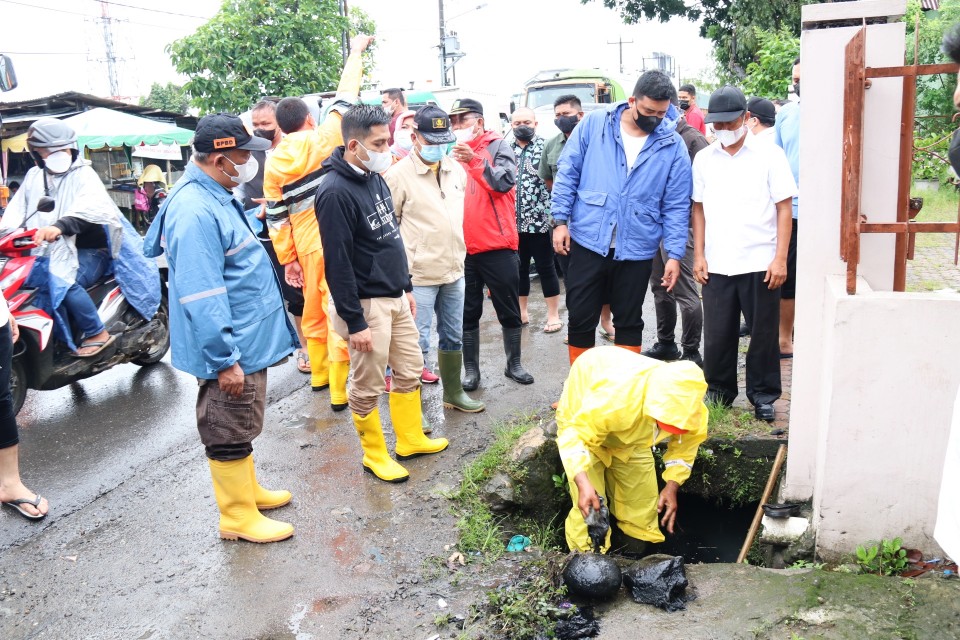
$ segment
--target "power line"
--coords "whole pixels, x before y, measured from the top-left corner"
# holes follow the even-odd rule
[[[7,55],[87,55],[87,52],[25,52],[5,51],[4,53]]]
[[[180,13],[156,9],[143,7],[105,0],[90,0],[92,1],[110,5],[151,12],[169,15],[192,18],[203,20],[208,20],[208,17]]]
[[[0,0],[0,2],[10,4],[27,7],[33,9],[39,9],[63,14],[80,16],[85,18],[92,19],[97,16],[89,13],[84,13],[72,11],[50,7],[33,5],[13,0]],[[190,31],[190,27],[181,27],[152,23],[141,22],[123,19],[124,23],[163,29],[181,32]]]

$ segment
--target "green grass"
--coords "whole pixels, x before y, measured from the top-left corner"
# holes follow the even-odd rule
[[[960,194],[950,185],[944,185],[936,192],[920,191],[914,190],[911,195],[922,197],[924,201],[923,208],[914,220],[918,222],[955,222],[958,217],[958,204],[960,204]],[[916,235],[916,244],[917,248],[940,246],[947,242],[952,244],[953,240],[950,234],[926,233]],[[938,285],[935,289],[943,288]]]
[[[719,403],[707,402],[708,414],[708,433],[710,437],[717,437],[732,440],[751,435],[767,435],[770,431],[770,425],[764,421],[757,420],[750,410],[740,407],[726,407]]]
[[[448,496],[454,502],[453,513],[458,518],[456,526],[459,534],[459,549],[464,552],[479,552],[487,563],[495,560],[505,551],[503,525],[503,518],[495,515],[480,497],[484,485],[499,470],[516,477],[518,471],[509,458],[510,451],[522,435],[541,421],[535,416],[524,416],[495,426],[493,443],[471,463],[464,468],[460,486],[455,492]],[[542,542],[547,537],[542,531],[539,535]]]

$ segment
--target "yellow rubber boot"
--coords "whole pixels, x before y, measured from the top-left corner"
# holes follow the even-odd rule
[[[328,347],[327,343],[314,338],[307,338],[307,347],[311,368],[311,386],[314,391],[318,391],[328,388],[330,381]]]
[[[350,361],[342,362],[329,362],[330,401],[332,409],[337,412],[342,411],[347,408],[348,404],[347,385],[350,369]]]
[[[397,437],[396,456],[399,461],[423,455],[438,453],[448,447],[448,441],[444,438],[431,439],[424,434],[422,428],[422,413],[420,388],[412,392],[404,393],[390,392],[389,399],[392,423]]]
[[[215,495],[220,512],[220,538],[232,540],[240,539],[260,543],[274,542],[290,538],[294,533],[294,528],[291,524],[273,520],[264,516],[258,511],[254,496],[253,484],[248,466],[251,462],[249,457],[244,459],[231,461],[223,461],[209,460]]]
[[[398,483],[404,482],[409,478],[409,474],[403,466],[399,464],[389,456],[384,438],[378,409],[374,409],[371,413],[364,417],[353,413],[353,420],[364,453],[362,462],[364,470],[387,482]]]
[[[257,482],[253,456],[251,455],[246,459],[251,479],[255,501],[258,510],[268,510],[277,508],[287,505],[292,499],[292,495],[289,491],[283,490],[270,490],[263,487]]]

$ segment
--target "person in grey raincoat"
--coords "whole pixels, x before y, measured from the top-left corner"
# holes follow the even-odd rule
[[[79,357],[95,357],[115,340],[107,331],[99,317],[97,308],[85,290],[112,271],[129,303],[146,319],[153,318],[160,301],[160,280],[156,264],[145,259],[140,250],[139,237],[111,199],[91,164],[81,158],[75,131],[67,124],[54,118],[41,118],[32,124],[27,133],[28,148],[37,166],[28,171],[20,188],[7,207],[1,224],[5,228],[36,228],[35,240],[50,243],[46,253],[49,269],[34,269],[27,284],[45,293],[38,299],[55,320],[55,334]],[[56,201],[52,211],[38,211],[39,200],[46,195]]]

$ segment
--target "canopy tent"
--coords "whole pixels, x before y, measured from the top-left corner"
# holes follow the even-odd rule
[[[27,139],[27,134],[23,132],[23,134],[9,138],[3,139],[0,143],[0,150],[5,151],[3,152],[10,151],[17,153],[23,153],[27,151],[26,141]]]
[[[79,148],[99,149],[105,147],[112,147],[166,144],[189,145],[195,132],[174,125],[132,115],[124,112],[98,107],[62,120],[76,130]]]

